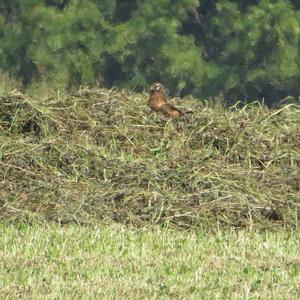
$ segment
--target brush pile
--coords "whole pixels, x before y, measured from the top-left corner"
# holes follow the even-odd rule
[[[275,224],[296,226],[300,215],[300,106],[289,105],[273,111],[258,103],[249,104],[240,108],[234,107],[225,109],[192,99],[181,100],[175,104],[181,108],[192,107],[195,113],[184,118],[169,120],[162,116],[149,112],[146,106],[147,96],[121,91],[97,89],[80,91],[76,94],[63,97],[50,97],[46,99],[36,99],[14,94],[0,98],[0,219],[19,222],[37,218],[66,223],[93,224],[103,221],[114,221],[140,226],[151,224],[172,224],[179,227],[186,228],[219,223],[227,226],[246,227],[253,226],[265,228]]]

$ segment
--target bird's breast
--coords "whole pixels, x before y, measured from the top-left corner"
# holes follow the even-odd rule
[[[158,110],[160,106],[167,103],[164,96],[159,93],[153,93],[150,97],[148,103],[148,104],[150,107],[152,109],[156,111]]]

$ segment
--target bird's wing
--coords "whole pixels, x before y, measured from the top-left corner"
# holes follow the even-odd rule
[[[184,113],[182,111],[175,107],[170,104],[167,103],[159,106],[159,111],[169,116],[174,117],[178,117],[184,115]]]

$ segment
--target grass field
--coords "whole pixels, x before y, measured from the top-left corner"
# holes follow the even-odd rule
[[[290,105],[276,109],[270,109],[258,103],[224,109],[221,105],[213,105],[193,99],[177,100],[177,105],[184,109],[191,106],[195,114],[176,120],[169,120],[157,114],[150,113],[146,108],[147,96],[121,91],[100,89],[96,90],[82,90],[73,95],[49,97],[44,99],[14,94],[0,98],[0,204],[2,208],[0,218],[20,222],[36,218],[64,223],[95,224],[102,220],[113,220],[120,223],[141,226],[152,224],[164,224],[184,228],[190,228],[217,223],[230,227],[261,227],[286,226],[297,227],[300,214],[300,106]]]
[[[199,230],[190,232],[153,227],[138,230],[119,225],[100,225],[92,228],[75,225],[61,226],[57,224],[39,225],[6,225],[2,224],[0,228],[0,287],[1,299],[15,299],[19,297],[23,299],[171,299],[300,299],[300,273],[299,232],[287,230],[259,233],[244,231],[205,231]]]
[[[58,95],[45,98],[16,94],[0,96],[0,298],[13,299],[187,299],[300,299],[300,235],[299,231],[300,203],[300,107],[292,104],[280,108],[270,109],[258,103],[228,107],[192,99],[176,100],[181,109],[193,108],[194,113],[186,118],[171,120],[148,111],[146,107],[147,96],[122,91],[99,89],[93,90],[83,89],[77,93],[64,96]]]

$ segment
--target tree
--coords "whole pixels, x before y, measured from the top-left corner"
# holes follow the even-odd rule
[[[160,80],[168,83],[168,86],[174,91],[179,91],[189,86],[196,84],[201,81],[203,74],[201,51],[195,46],[194,39],[191,35],[185,36],[179,33],[182,21],[185,17],[187,12],[186,7],[196,5],[197,1],[193,0],[177,1],[165,0],[157,2],[152,0],[140,2],[131,13],[131,18],[122,22],[123,18],[115,25],[113,42],[108,50],[108,56],[105,77],[111,78],[110,84],[123,85],[136,88],[143,88],[149,82]],[[118,70],[119,76],[110,76]]]
[[[107,86],[117,86],[142,90],[154,81],[162,81],[169,89],[172,94],[191,94],[201,97],[210,97],[223,93],[227,99],[242,100],[264,99],[270,102],[289,95],[298,96],[300,92],[299,44],[300,24],[298,1],[292,0],[213,0],[90,0],[16,0],[8,1],[0,0],[0,70],[16,77],[27,87],[45,82],[53,88],[59,89],[68,88],[82,84],[94,85],[99,81]]]
[[[213,3],[206,1],[198,8],[197,13],[192,19],[186,28],[186,33],[193,33],[199,43],[203,42],[205,46],[205,59],[214,70],[208,78],[206,85],[212,94],[220,90],[224,92],[228,98],[252,100],[256,98],[264,98],[268,101],[272,101],[286,95],[299,95],[300,90],[298,85],[300,73],[299,64],[299,37],[300,27],[299,11],[295,10],[289,1],[285,0],[271,1],[266,0],[256,1],[236,1],[220,0]],[[196,35],[198,28],[201,35]]]

